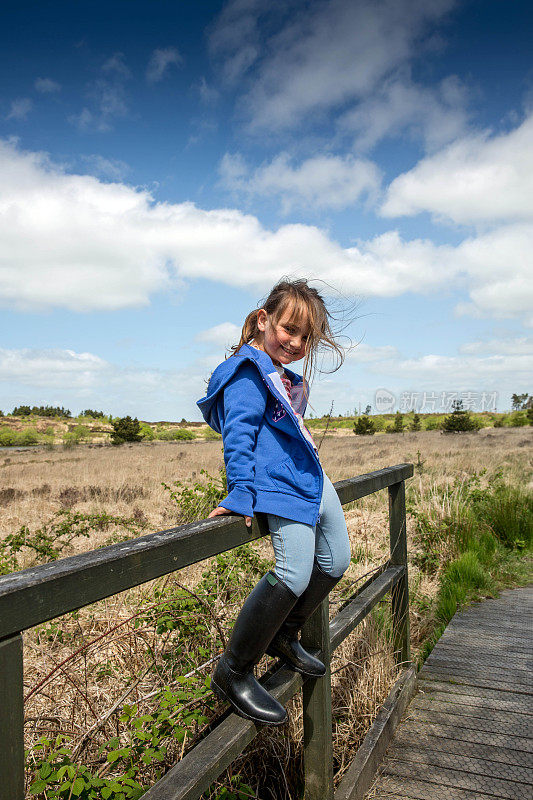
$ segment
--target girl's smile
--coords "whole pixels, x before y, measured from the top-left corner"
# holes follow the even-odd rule
[[[306,320],[302,320],[298,324],[293,318],[292,309],[287,307],[277,324],[273,322],[264,309],[259,310],[257,320],[258,329],[263,332],[262,341],[256,341],[256,346],[266,352],[275,364],[287,364],[302,359],[306,354],[306,349],[309,332],[309,327]]]

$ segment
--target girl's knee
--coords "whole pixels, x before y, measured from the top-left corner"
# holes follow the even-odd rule
[[[309,583],[311,575],[311,569],[307,572],[300,571],[289,574],[285,574],[282,578],[274,571],[279,580],[283,583],[298,597],[303,594]]]
[[[331,558],[327,564],[322,564],[317,556],[317,562],[320,569],[331,577],[338,578],[342,577],[349,567],[351,559],[351,555],[349,546],[340,552],[338,552],[331,554]]]

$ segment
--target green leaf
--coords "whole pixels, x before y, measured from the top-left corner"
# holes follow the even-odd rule
[[[45,780],[40,779],[33,782],[30,787],[29,791],[30,795],[35,795],[39,794],[45,790],[47,784]]]
[[[81,794],[85,787],[85,783],[83,778],[79,777],[74,780],[72,787],[72,795],[77,797]]]

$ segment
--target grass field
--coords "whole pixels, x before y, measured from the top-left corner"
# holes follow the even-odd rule
[[[205,684],[215,659],[247,592],[274,560],[270,541],[266,537],[252,544],[238,559],[232,554],[198,564],[177,574],[100,603],[28,632],[25,638],[26,740],[30,749],[42,735],[53,741],[58,732],[67,735],[71,762],[98,780],[121,779],[129,771],[140,788],[150,785],[162,768],[183,755],[220,708]],[[444,435],[437,431],[359,437],[339,432],[324,439],[320,452],[325,471],[335,481],[406,461],[415,463],[415,474],[407,489],[412,648],[417,657],[461,596],[450,592],[450,564],[460,572],[463,557],[456,534],[445,537],[438,532],[461,520],[467,496],[488,490],[499,480],[532,496],[532,428],[486,428],[475,434]],[[60,511],[115,518],[109,524],[73,539],[60,556],[96,547],[126,535],[146,533],[180,524],[184,517],[162,483],[205,481],[201,467],[214,477],[223,463],[220,441],[196,441],[188,443],[150,443],[98,448],[83,446],[67,449],[0,453],[1,487],[0,542],[25,527],[17,555],[18,568],[40,561],[36,551],[23,545],[44,528]],[[385,603],[337,649],[332,665],[336,782],[341,777],[395,677],[388,634],[387,607]],[[291,701],[289,731],[264,731],[214,788],[211,797],[218,797],[224,786],[251,785],[260,797],[298,797],[302,746],[301,705],[298,698]],[[331,598],[331,612],[357,581],[387,558],[387,492],[382,492],[345,509],[353,552],[351,566]],[[498,577],[491,574],[495,549],[485,545],[474,574],[476,592],[481,596],[504,584],[532,580],[523,533],[517,532],[506,557],[499,557]],[[158,739],[161,758],[139,766],[141,745],[132,733],[139,717]],[[161,726],[153,733],[161,706],[161,690],[171,687],[173,730]],[[35,779],[43,755],[52,760],[52,745],[29,755],[29,781]],[[205,667],[181,684],[178,678],[203,662]],[[268,783],[257,782],[258,765],[270,772]],[[467,560],[478,552],[469,538]],[[191,614],[201,626],[192,626]]]

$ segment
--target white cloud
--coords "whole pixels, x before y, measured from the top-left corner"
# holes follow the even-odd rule
[[[170,66],[179,66],[183,63],[183,59],[178,50],[173,47],[154,49],[147,66],[146,77],[148,83],[155,83],[161,81],[167,72]]]
[[[115,180],[122,180],[131,170],[128,164],[118,159],[108,159],[98,154],[82,155],[81,160],[94,176]]]
[[[259,0],[235,0],[227,4],[211,34],[211,51],[222,60],[226,79],[236,81],[253,72],[251,88],[242,99],[241,106],[253,129],[280,129],[293,127],[312,112],[316,114],[331,109],[338,110],[343,104],[370,96],[385,79],[416,56],[425,52],[427,32],[455,5],[454,0],[336,0],[268,4]]]
[[[92,176],[67,174],[41,154],[21,152],[11,141],[0,145],[0,304],[21,309],[64,307],[78,311],[105,310],[146,305],[154,293],[175,291],[182,280],[203,278],[263,292],[284,274],[323,280],[348,295],[393,297],[409,292],[420,293],[452,290],[469,292],[475,312],[501,318],[526,315],[526,322],[533,324],[533,278],[530,267],[533,248],[533,227],[521,225],[509,226],[468,239],[457,246],[436,245],[429,240],[404,241],[394,230],[345,249],[317,227],[300,224],[286,224],[272,231],[262,226],[256,217],[233,209],[203,210],[190,202],[176,203],[155,202],[149,192],[120,183],[104,183]]]
[[[200,332],[195,338],[199,341],[214,344],[218,346],[225,347],[238,343],[240,339],[241,332],[241,328],[235,324],[230,322],[225,322],[211,328]]]
[[[467,123],[466,100],[466,91],[455,76],[450,76],[431,88],[417,85],[411,81],[408,75],[400,74],[385,82],[381,87],[341,116],[338,122],[339,130],[343,133],[355,133],[355,148],[364,150],[370,148],[385,137],[398,137],[404,130],[413,137],[422,138],[429,150],[433,150],[451,141],[464,132]]]
[[[357,344],[354,348],[349,351],[348,355],[348,359],[357,363],[367,363],[378,362],[400,356],[397,348],[391,345],[381,346],[372,346],[362,342]]]
[[[513,338],[509,337],[500,339],[481,340],[463,344],[459,349],[460,353],[471,354],[482,354],[509,355],[513,356],[518,355],[533,355],[533,337],[527,337],[523,336]]]
[[[118,416],[128,414],[149,420],[160,419],[201,418],[194,401],[205,394],[206,378],[224,355],[202,359],[182,370],[168,370],[113,364],[92,353],[78,353],[69,349],[0,349],[0,405],[6,411],[19,404],[40,404],[63,405],[74,411],[89,407],[97,407]]]
[[[512,387],[530,385],[533,371],[533,358],[530,354],[494,355],[479,357],[465,355],[457,356],[448,356],[428,354],[418,358],[402,358],[377,362],[369,367],[371,372],[383,375],[388,380],[401,379],[405,386],[406,381],[417,382],[413,385],[423,390],[431,387],[452,390],[465,389],[478,390],[482,388],[515,391]]]
[[[506,134],[492,135],[487,132],[462,138],[438,153],[422,160],[410,171],[399,176],[390,184],[382,210],[384,216],[413,215],[424,211],[460,224],[474,224],[533,220],[533,113],[518,127]]]
[[[26,119],[26,118],[32,109],[33,105],[33,101],[29,98],[19,98],[12,101],[10,110],[6,117],[7,121],[12,119],[20,121]]]
[[[53,80],[49,78],[37,78],[34,83],[35,89],[39,92],[43,94],[50,94],[57,93],[61,90],[61,86],[58,82]]]
[[[67,118],[69,122],[81,130],[103,132],[109,132],[112,128],[114,119],[127,116],[129,110],[126,92],[126,83],[131,77],[131,72],[126,64],[122,53],[117,52],[103,63],[101,70],[102,75],[86,85],[86,95],[89,102],[80,112],[72,114]]]
[[[219,171],[223,185],[231,190],[262,197],[279,196],[281,200],[283,213],[288,213],[295,207],[307,207],[341,209],[354,204],[363,198],[374,201],[380,188],[381,177],[379,170],[373,162],[348,155],[344,157],[326,155],[310,158],[295,166],[291,162],[290,156],[286,153],[281,153],[269,163],[252,170],[245,163],[239,154],[232,155],[226,154],[220,163]]]
[[[102,359],[90,353],[77,353],[71,350],[49,349],[8,349],[0,348],[0,380],[8,382],[16,382],[26,385],[54,388],[60,387],[85,388],[95,383],[99,375],[110,369],[110,365]]]

